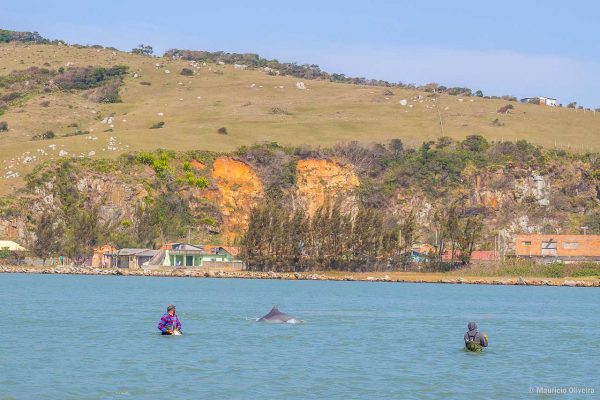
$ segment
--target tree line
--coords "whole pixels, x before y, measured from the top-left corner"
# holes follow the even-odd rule
[[[359,205],[352,210],[344,210],[339,203],[328,204],[321,207],[311,216],[301,207],[291,208],[276,200],[271,199],[255,207],[250,213],[248,229],[242,241],[243,254],[248,269],[258,271],[299,271],[322,270],[364,271],[387,270],[404,270],[412,263],[411,250],[419,238],[419,229],[415,210],[411,209],[400,215],[393,215],[381,209]],[[433,270],[448,268],[459,263],[469,263],[471,254],[477,242],[482,238],[483,220],[480,215],[469,215],[456,204],[447,208],[436,212],[434,218],[437,236],[435,251],[425,255],[430,260],[422,268]],[[450,263],[443,262],[442,255],[449,250],[452,254]]]

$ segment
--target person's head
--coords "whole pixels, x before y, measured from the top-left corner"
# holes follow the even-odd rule
[[[167,313],[171,315],[174,315],[176,311],[176,309],[175,305],[169,305],[167,308]]]
[[[468,329],[469,331],[473,331],[477,329],[477,325],[476,322],[472,321],[468,323]]]

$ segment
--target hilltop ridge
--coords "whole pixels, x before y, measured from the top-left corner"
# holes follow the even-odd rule
[[[479,134],[491,141],[526,140],[549,147],[579,151],[600,149],[600,118],[595,112],[519,103],[502,99],[491,99],[463,94],[436,93],[408,86],[383,87],[355,82],[351,84],[324,79],[300,78],[275,69],[271,61],[247,54],[246,59],[255,60],[255,68],[235,57],[227,59],[225,53],[192,52],[188,54],[179,50],[167,57],[153,57],[96,46],[67,45],[60,41],[47,41],[32,34],[23,36],[34,40],[0,43],[0,169],[1,192],[6,193],[22,186],[24,175],[40,162],[67,157],[114,158],[126,152],[158,149],[231,151],[243,145],[266,142],[277,142],[283,145],[301,145],[330,146],[342,141],[383,142],[399,137],[407,147],[417,147],[423,142],[446,136],[460,140],[471,134]],[[77,78],[86,71],[95,77],[83,85],[59,85],[66,75]],[[95,73],[121,67],[119,76],[107,76],[98,81]],[[300,71],[320,71],[311,66],[299,66]]]

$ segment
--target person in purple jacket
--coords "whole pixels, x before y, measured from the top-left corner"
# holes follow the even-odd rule
[[[175,305],[169,305],[167,308],[167,312],[162,316],[158,324],[158,328],[161,332],[162,335],[166,335],[181,334],[181,324],[179,319],[176,313],[176,309]]]

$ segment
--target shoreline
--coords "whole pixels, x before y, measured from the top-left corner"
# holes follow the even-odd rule
[[[483,276],[458,276],[441,273],[391,272],[355,272],[335,271],[313,272],[262,272],[231,270],[174,269],[141,269],[137,270],[119,269],[110,269],[83,267],[50,266],[46,267],[20,266],[0,266],[0,273],[45,274],[80,275],[146,276],[153,277],[221,278],[226,279],[260,279],[293,280],[349,281],[374,282],[419,283],[455,284],[501,285],[514,286],[555,286],[578,287],[600,287],[600,279],[592,277],[564,278],[522,277],[501,276],[497,277]]]

